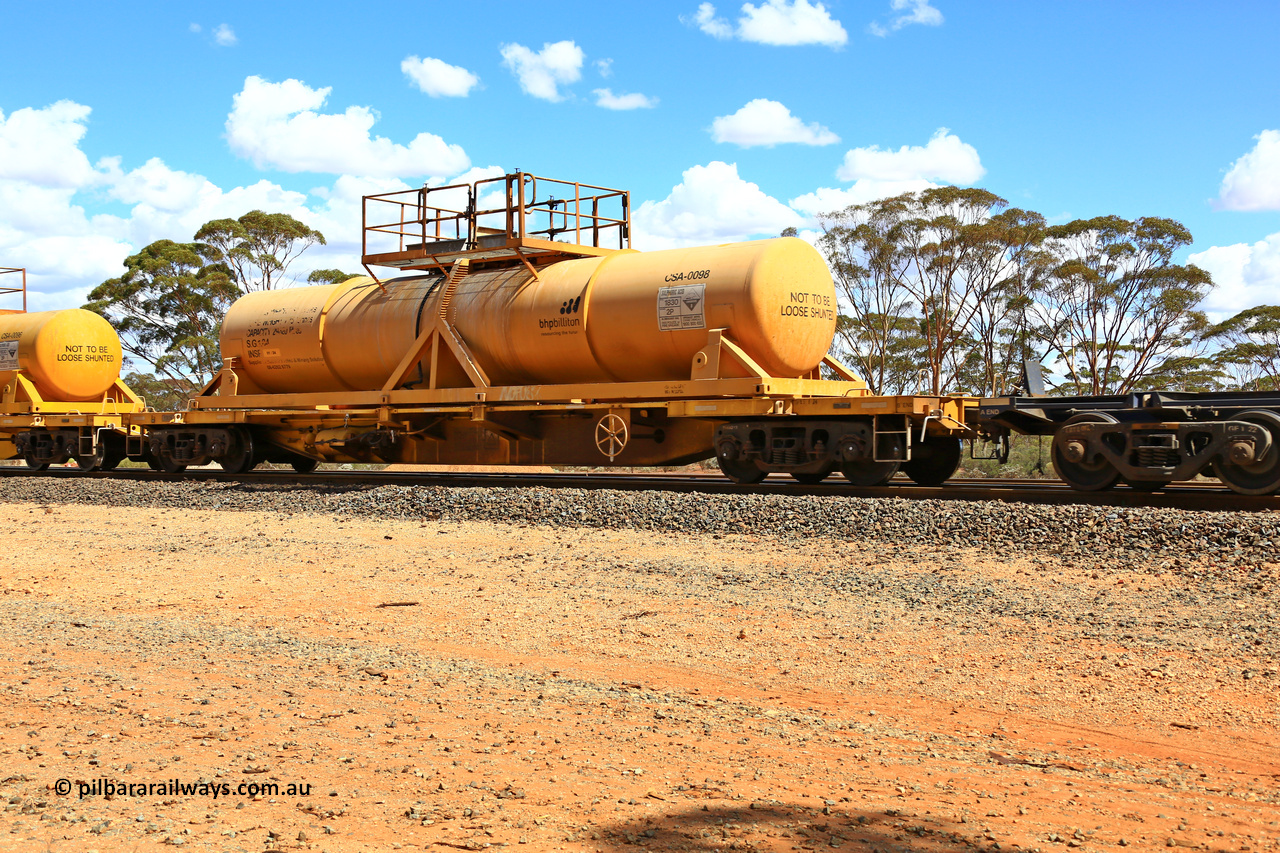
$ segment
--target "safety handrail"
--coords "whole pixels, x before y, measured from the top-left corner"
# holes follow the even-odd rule
[[[464,251],[480,247],[482,237],[501,237],[504,242],[538,239],[593,248],[628,248],[630,244],[630,199],[627,191],[518,173],[466,183],[365,195],[362,213],[362,254],[369,256],[373,241],[375,250],[398,252],[429,249],[434,244],[461,240]],[[498,206],[480,207],[497,190]]]
[[[21,278],[21,284],[19,287],[5,286],[0,286],[0,296],[8,294],[21,293],[22,297],[22,312],[26,314],[27,308],[27,289],[26,268],[16,268],[0,267],[0,276],[7,274],[20,274]]]

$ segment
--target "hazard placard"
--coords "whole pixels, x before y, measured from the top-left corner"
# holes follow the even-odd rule
[[[665,331],[705,328],[705,284],[663,287],[658,289],[657,314],[659,329]]]

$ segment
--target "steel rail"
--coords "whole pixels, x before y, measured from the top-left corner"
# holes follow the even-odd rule
[[[259,486],[289,486],[303,488],[354,489],[381,486],[586,489],[590,490],[659,491],[678,493],[813,496],[836,498],[886,498],[1016,502],[1040,504],[1074,504],[1115,507],[1153,507],[1208,511],[1280,512],[1280,496],[1243,496],[1212,483],[1174,484],[1155,494],[1123,487],[1094,493],[1074,491],[1060,481],[967,478],[949,481],[941,486],[925,487],[901,479],[880,487],[854,487],[836,476],[819,485],[804,485],[784,476],[771,476],[759,484],[739,485],[715,474],[580,472],[544,473],[464,473],[357,471],[325,470],[307,474],[278,469],[255,470],[246,474],[229,474],[216,469],[192,469],[176,475],[140,469],[83,472],[73,467],[34,471],[19,466],[0,466],[0,477],[176,482],[191,481]]]

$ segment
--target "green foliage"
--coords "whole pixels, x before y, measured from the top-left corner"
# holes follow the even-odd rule
[[[174,411],[185,410],[192,391],[190,385],[183,380],[163,378],[154,374],[135,372],[125,375],[122,381],[143,398],[147,406],[158,411]]]
[[[1214,286],[1207,272],[1193,265],[1184,266],[1172,263],[1173,252],[1191,243],[1191,232],[1174,220],[1150,217],[1130,221],[1114,216],[1103,216],[1046,229],[1045,249],[1051,259],[1033,306],[1038,322],[1037,333],[1057,358],[1070,386],[1082,394],[1120,394],[1180,375],[1184,382],[1201,374],[1189,370],[1205,352],[1204,335],[1209,325],[1205,314],[1195,308]]]
[[[1269,390],[1280,388],[1280,306],[1264,305],[1248,309],[1208,329],[1205,338],[1224,344],[1214,360],[1218,366],[1232,377],[1235,384],[1242,388],[1257,390]]]
[[[364,274],[364,273],[355,274],[347,273],[337,269],[322,269],[312,271],[307,278],[308,284],[336,284],[341,283]]]
[[[1051,478],[1055,477],[1050,458],[1051,437],[1013,434],[1010,438],[1010,451],[1008,460],[1002,463],[994,459],[971,459],[967,453],[962,458],[956,477],[976,477],[1030,479]],[[979,445],[978,453],[988,452],[991,447]]]
[[[1015,381],[1022,358],[1030,355],[1032,337],[1028,324],[1029,294],[1042,269],[1040,246],[1045,226],[1041,215],[1017,209],[1003,210],[1008,202],[985,190],[941,187],[867,203],[819,217],[825,233],[818,242],[833,272],[846,319],[838,331],[838,349],[855,362],[877,394],[921,389],[930,393],[962,389],[982,394],[1002,393]]]
[[[249,291],[270,289],[280,284],[291,262],[311,245],[324,242],[324,236],[285,214],[252,211],[237,219],[211,220],[198,230],[195,242],[156,241],[125,261],[126,273],[102,283],[91,292],[86,308],[107,318],[119,332],[126,355],[152,366],[153,374],[132,373],[154,408],[180,408],[221,369],[219,333],[223,316],[233,301]],[[343,275],[338,270],[328,270],[325,274]]]
[[[261,290],[270,290],[283,285],[288,268],[296,258],[310,246],[327,242],[322,233],[307,226],[290,215],[281,213],[270,214],[255,209],[237,219],[221,219],[208,222],[197,231],[194,239],[202,244],[201,252],[209,261],[222,263],[230,270],[236,282],[245,293]]]
[[[1175,220],[1153,217],[1132,220],[1107,215],[1050,227],[1038,212],[1006,208],[1006,201],[985,190],[942,187],[871,202],[819,217],[824,233],[818,242],[832,270],[843,312],[832,353],[853,363],[876,393],[963,391],[985,396],[1008,395],[1019,382],[1024,360],[1047,362],[1067,377],[1055,393],[1108,394],[1160,387],[1202,391],[1232,384],[1232,374],[1244,374],[1255,384],[1280,384],[1280,308],[1239,318],[1212,330],[1198,306],[1214,285],[1207,273],[1198,267],[1173,263],[1174,253],[1191,243],[1191,233]],[[1233,345],[1217,358],[1205,356],[1211,340],[1224,339]]]
[[[873,394],[880,395],[908,394],[920,384],[919,352],[923,343],[917,319],[904,315],[895,316],[865,313],[859,319],[842,314],[837,317],[836,338],[833,346],[836,359],[851,366],[867,383]]]
[[[84,307],[107,318],[119,333],[125,353],[153,365],[157,377],[189,397],[206,383],[220,367],[218,332],[224,312],[240,293],[225,265],[206,263],[197,244],[159,240],[125,260],[126,273],[102,283],[89,294],[89,302]]]

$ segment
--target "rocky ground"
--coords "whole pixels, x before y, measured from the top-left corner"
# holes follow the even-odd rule
[[[0,803],[0,850],[481,850],[744,850],[1277,849],[1280,829],[1275,516],[896,500],[391,487],[333,490],[4,478],[0,496],[10,520],[0,581]],[[154,787],[107,796],[101,780]],[[248,785],[279,784],[280,791],[253,796]]]

